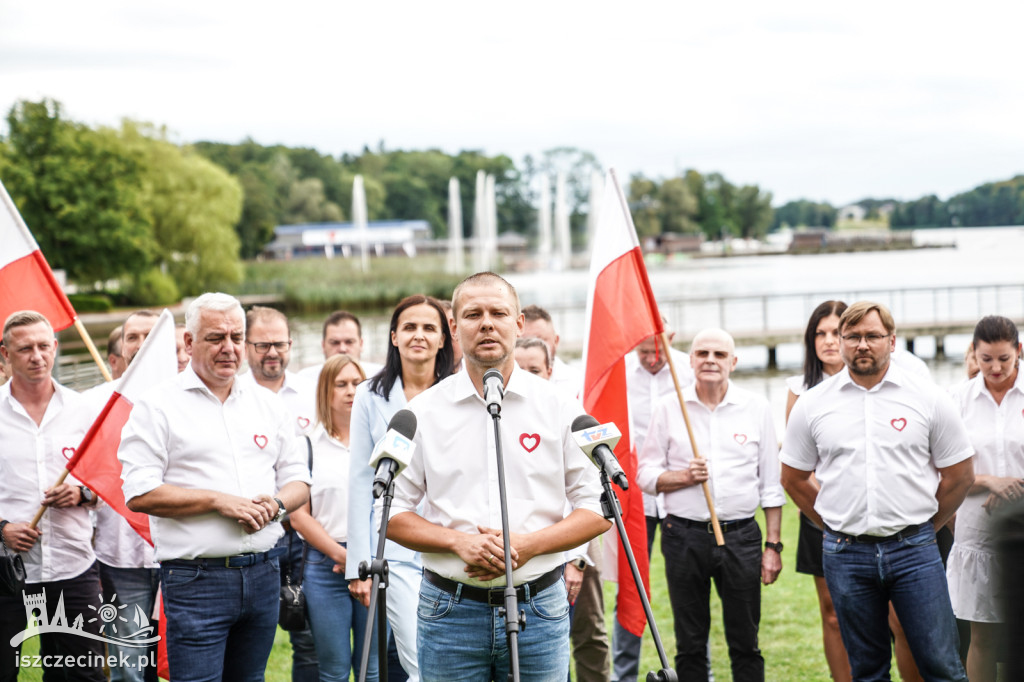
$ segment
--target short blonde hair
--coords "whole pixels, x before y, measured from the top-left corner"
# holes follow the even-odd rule
[[[889,310],[882,304],[869,301],[859,301],[849,306],[842,314],[839,321],[839,331],[842,332],[847,326],[851,326],[860,323],[862,319],[872,311],[877,312],[883,325],[890,336],[895,333],[895,322]]]
[[[45,323],[48,328],[53,331],[52,326],[48,319],[43,315],[35,311],[29,310],[13,312],[6,320],[3,328],[2,339],[5,346],[9,346],[10,340],[10,330],[19,327],[28,326],[40,323]]]

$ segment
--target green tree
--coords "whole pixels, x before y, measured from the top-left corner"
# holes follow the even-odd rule
[[[662,232],[662,209],[659,199],[659,187],[657,182],[644,176],[643,174],[638,173],[631,176],[628,197],[629,208],[636,228],[638,237],[642,238],[659,236]]]
[[[684,177],[676,177],[665,180],[661,185],[658,191],[659,202],[661,209],[661,224],[663,232],[674,233],[699,233],[699,226],[696,221],[699,207],[697,197],[694,195]]]
[[[125,121],[120,133],[137,155],[144,160],[143,202],[160,248],[160,257],[155,266],[174,281],[182,294],[194,295],[241,280],[239,240],[234,228],[242,213],[243,198],[240,184],[223,169],[191,149],[178,147],[167,140],[165,132],[149,126]]]
[[[114,130],[96,131],[64,119],[59,102],[47,99],[39,102],[21,101],[14,105],[7,116],[9,134],[0,144],[4,183],[51,265],[65,270],[72,281],[89,286],[124,275],[139,274],[149,268],[157,252],[151,221],[143,206],[140,185],[146,168],[128,151]]]
[[[730,212],[733,217],[733,223],[737,226],[740,236],[746,239],[753,238],[762,238],[767,232],[772,223],[773,213],[771,202],[772,196],[770,192],[762,192],[757,185],[744,185],[736,190]]]

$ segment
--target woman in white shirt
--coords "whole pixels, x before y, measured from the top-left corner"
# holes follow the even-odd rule
[[[307,543],[303,582],[311,630],[315,642],[321,681],[349,680],[350,672],[358,667],[366,628],[367,608],[349,592],[349,581],[344,577],[348,558],[346,543],[348,538],[349,448],[350,423],[357,385],[366,378],[360,364],[345,353],[328,358],[320,374],[317,387],[317,425],[310,438],[313,450],[310,501],[291,513],[291,523]],[[377,681],[376,645],[372,645],[366,680]]]
[[[957,388],[954,394],[975,449],[975,482],[957,513],[954,544],[948,559],[947,574],[951,599],[956,617],[970,622],[971,634],[966,673],[972,682],[995,682],[999,627],[1005,620],[1001,587],[1003,569],[998,560],[992,523],[992,513],[1001,506],[1024,498],[1024,386],[1024,381],[1019,372],[1021,346],[1017,329],[1011,320],[998,316],[987,316],[977,323],[972,346],[981,373]]]
[[[789,390],[786,409],[786,422],[798,398],[810,388],[842,370],[844,365],[840,352],[839,318],[848,306],[840,301],[825,301],[813,311],[804,334],[805,352],[804,373],[786,379]],[[824,576],[822,561],[822,530],[817,527],[801,512],[798,542],[796,571],[813,576],[818,597],[822,623],[824,649],[832,679],[839,681],[851,680],[851,673],[846,651],[842,641],[834,606]]]

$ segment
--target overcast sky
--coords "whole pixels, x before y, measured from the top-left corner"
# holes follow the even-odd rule
[[[636,1],[611,4],[559,0],[506,2],[418,2],[292,0],[288,2],[8,0],[0,4],[0,106],[5,114],[16,100],[51,97],[63,103],[67,117],[93,125],[116,125],[123,116],[167,126],[179,143],[203,140],[308,146],[334,155],[384,143],[390,149],[478,149],[519,159],[560,145],[593,151],[604,166],[664,178],[687,168],[721,172],[734,183],[755,183],[774,194],[776,204],[801,197],[841,204],[869,196],[913,199],[931,192],[943,197],[1024,171],[1024,112],[1020,44],[1024,2],[730,2]]]

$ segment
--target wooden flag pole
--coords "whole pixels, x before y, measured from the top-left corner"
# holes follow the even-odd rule
[[[74,322],[75,328],[79,333],[89,352],[99,368],[104,380],[108,382],[112,381],[112,376],[100,356],[88,332],[78,317],[75,317]]]
[[[669,341],[666,332],[661,332],[660,337],[673,380],[678,400],[683,416],[694,457],[700,456],[688,413],[670,351]],[[711,522],[717,546],[724,546],[724,538],[714,506],[708,481],[703,481],[701,484],[710,514]]]
[[[107,382],[112,381],[112,377],[100,356],[88,332],[77,316],[74,321],[74,325],[84,342],[90,354],[99,368],[102,375]],[[34,530],[48,507],[41,505],[30,525]],[[66,467],[52,487],[60,486],[65,480],[69,473]]]

